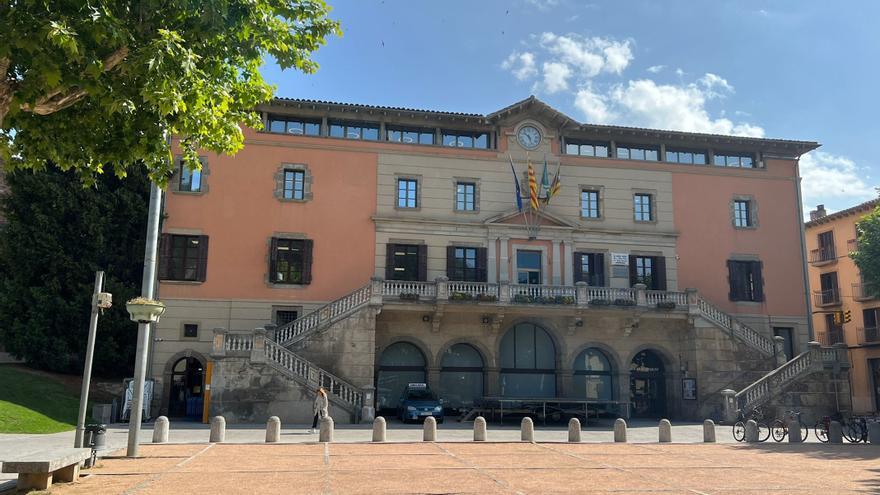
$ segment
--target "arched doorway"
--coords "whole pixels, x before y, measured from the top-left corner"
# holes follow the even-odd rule
[[[204,368],[202,363],[195,357],[183,357],[175,362],[172,368],[168,412],[169,417],[182,418],[201,419],[203,411]]]
[[[614,396],[612,366],[610,360],[605,353],[597,348],[587,348],[580,353],[573,364],[573,395],[577,398],[592,400],[603,400],[612,401]]]
[[[643,350],[634,356],[630,365],[631,415],[635,417],[645,417],[658,418],[666,415],[666,399],[664,367],[662,360],[656,352],[649,350]]]
[[[481,354],[471,345],[460,343],[451,346],[444,352],[441,359],[440,382],[440,394],[445,406],[454,409],[472,408],[475,400],[483,397],[483,369],[484,363]]]
[[[377,392],[377,402],[376,407],[379,411],[391,409],[396,409],[399,400],[405,388],[408,383],[426,383],[426,361],[424,355],[415,345],[405,342],[398,342],[386,348],[382,353],[379,360],[376,386]]]
[[[537,325],[529,323],[520,323],[511,328],[502,338],[500,346],[500,390],[503,397],[535,398],[556,397],[556,350],[552,339],[547,331]]]

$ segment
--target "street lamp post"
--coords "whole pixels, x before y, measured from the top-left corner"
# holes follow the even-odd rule
[[[129,418],[129,425],[127,451],[127,457],[138,457],[139,449],[139,437],[141,425],[145,382],[145,374],[147,365],[151,324],[139,322],[134,382],[134,387]],[[154,182],[151,189],[142,286],[142,297],[149,300],[154,299],[155,289],[157,248],[158,240],[162,191]]]

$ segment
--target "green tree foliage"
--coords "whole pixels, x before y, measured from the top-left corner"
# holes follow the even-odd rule
[[[870,213],[861,218],[858,223],[857,251],[849,254],[858,267],[870,293],[876,296],[880,296],[880,205]]]
[[[121,177],[133,166],[144,165],[154,181],[164,186],[171,166],[164,132],[179,138],[185,161],[192,168],[198,168],[197,149],[232,154],[244,145],[240,125],[260,128],[260,121],[254,107],[272,97],[274,88],[265,82],[258,71],[267,55],[282,67],[311,73],[318,67],[310,56],[330,36],[340,34],[338,23],[328,18],[329,8],[322,0],[131,0],[0,0],[0,160],[10,169],[42,169],[52,162],[63,170],[72,170],[89,185],[108,167]]]
[[[50,168],[38,175],[24,170],[7,176],[10,191],[1,204],[9,221],[0,231],[0,340],[6,349],[38,368],[62,372],[81,372],[85,353],[95,270],[105,270],[105,291],[113,293],[114,306],[100,317],[95,350],[94,369],[96,374],[108,376],[130,376],[133,367],[137,325],[129,320],[123,303],[140,292],[150,182],[143,167],[132,169],[125,180],[109,174],[100,175],[92,188],[78,186],[76,172]]]

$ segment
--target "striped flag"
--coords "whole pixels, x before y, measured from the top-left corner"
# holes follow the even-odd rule
[[[550,187],[549,193],[546,201],[549,203],[550,199],[558,193],[561,187],[561,180],[560,175],[561,163],[557,166],[557,170]]]
[[[516,201],[516,205],[519,211],[521,212],[523,208],[522,202],[522,198],[521,189],[518,177],[517,177],[512,159],[513,158],[509,155],[510,164],[514,179],[515,187]]]
[[[538,193],[537,182],[535,174],[534,169],[530,161],[528,163],[528,175],[529,189],[530,205],[533,210],[538,210],[539,206],[538,201]]]

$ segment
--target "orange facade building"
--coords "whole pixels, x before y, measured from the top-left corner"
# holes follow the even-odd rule
[[[561,411],[579,407],[611,415],[696,418],[722,414],[729,394],[741,408],[774,401],[774,394],[763,392],[767,373],[793,359],[812,360],[806,371],[786,374],[803,406],[822,406],[827,389],[805,386],[806,376],[824,373],[840,353],[812,345],[800,205],[798,157],[819,145],[812,142],[761,139],[582,124],[532,97],[488,115],[454,113],[279,98],[261,108],[265,130],[246,130],[246,147],[234,157],[205,155],[201,172],[179,170],[167,195],[161,248],[159,296],[169,307],[157,328],[150,359],[159,409],[167,414],[199,416],[203,407],[232,421],[261,421],[274,414],[287,421],[307,421],[312,391],[319,385],[329,388],[335,416],[361,420],[377,410],[392,413],[405,383],[424,382],[441,395],[450,411],[487,411],[508,400],[555,400]],[[538,210],[532,212],[527,170],[530,163],[537,179]],[[556,176],[560,187],[546,199]]]
[[[872,200],[832,214],[826,214],[823,204],[810,213],[811,220],[805,224],[810,268],[810,283],[814,305],[813,320],[819,341],[824,345],[844,345],[849,351],[852,412],[856,414],[874,413],[880,410],[880,335],[878,331],[878,317],[880,313],[880,300],[862,279],[860,272],[849,254],[857,250],[857,225],[860,219],[880,205],[880,200]]]

